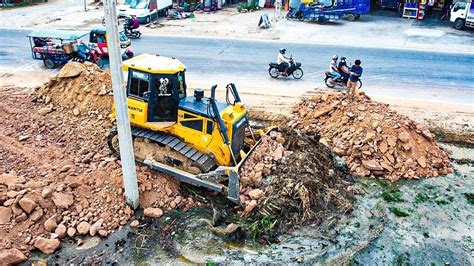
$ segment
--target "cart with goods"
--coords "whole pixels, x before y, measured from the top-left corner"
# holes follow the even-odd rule
[[[78,31],[69,31],[49,29],[42,29],[40,30],[36,30],[27,35],[29,39],[32,53],[32,58],[36,60],[42,60],[45,66],[50,69],[53,69],[67,62],[76,57],[77,51],[77,43],[79,39],[88,34],[88,32]]]

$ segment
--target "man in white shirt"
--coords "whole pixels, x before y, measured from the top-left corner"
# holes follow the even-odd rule
[[[283,48],[279,50],[279,53],[277,59],[277,64],[278,64],[280,68],[284,68],[284,73],[282,73],[286,76],[288,76],[287,72],[290,65],[290,57],[289,59],[286,55],[285,57],[286,49]]]
[[[341,76],[339,72],[338,71],[338,63],[337,65],[338,56],[336,55],[334,55],[330,64],[329,71],[334,77],[332,80],[334,81],[340,78]]]
[[[435,1],[433,0],[428,0],[427,3],[426,15],[429,16],[433,15],[432,14]]]

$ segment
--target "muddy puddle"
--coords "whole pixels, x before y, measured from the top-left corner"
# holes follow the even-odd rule
[[[137,230],[126,227],[100,242],[97,238],[85,239],[85,243],[78,247],[75,243],[68,243],[58,252],[48,258],[36,253],[29,261],[36,261],[40,260],[62,264],[70,263],[133,264],[144,265],[160,263],[170,265],[204,263],[295,263],[340,264],[347,261],[352,265],[390,264],[395,265],[410,264],[421,265],[470,265],[474,264],[474,207],[471,197],[474,192],[474,165],[467,160],[461,160],[474,158],[474,149],[462,148],[450,145],[442,145],[452,151],[451,158],[458,159],[455,164],[456,172],[448,176],[421,180],[401,181],[394,184],[372,179],[357,179],[357,185],[364,191],[364,195],[359,196],[353,213],[338,222],[330,218],[318,227],[309,225],[279,239],[281,243],[266,245],[248,239],[244,241],[240,232],[230,236],[219,236],[210,226],[223,219],[232,219],[232,217],[223,217],[211,207],[191,210],[187,212],[174,211],[157,220],[143,220]],[[212,202],[216,206],[224,202]]]

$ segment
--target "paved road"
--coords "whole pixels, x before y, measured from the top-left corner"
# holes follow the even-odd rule
[[[441,98],[454,102],[460,101],[473,103],[474,85],[474,55],[397,50],[358,48],[338,46],[286,43],[279,42],[224,39],[151,36],[144,36],[140,39],[132,41],[132,48],[136,54],[149,53],[177,57],[187,66],[189,75],[194,78],[211,83],[216,79],[228,79],[251,83],[260,84],[264,87],[312,88],[323,85],[322,80],[325,71],[328,67],[330,59],[333,54],[344,55],[352,62],[356,59],[361,59],[364,69],[363,80],[365,88],[374,93],[382,89],[387,96],[397,96],[401,94],[411,93],[417,97],[434,99]],[[23,69],[40,66],[40,62],[32,62],[26,30],[0,30],[0,66],[5,66]],[[295,81],[291,79],[275,81],[268,77],[268,62],[276,59],[277,52],[280,47],[284,47],[297,61],[301,61],[305,75],[301,81]]]

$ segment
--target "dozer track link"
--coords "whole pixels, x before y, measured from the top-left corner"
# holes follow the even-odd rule
[[[209,156],[195,149],[184,142],[178,138],[161,132],[157,132],[145,129],[133,127],[132,126],[131,131],[133,137],[140,137],[144,138],[149,139],[157,143],[168,146],[175,151],[183,155],[192,161],[195,166],[205,173],[216,167],[215,160]]]

